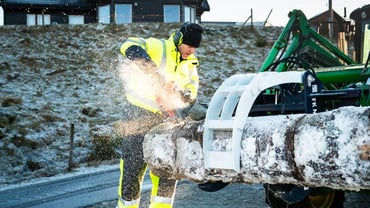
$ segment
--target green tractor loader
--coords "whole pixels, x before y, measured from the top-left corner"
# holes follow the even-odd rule
[[[271,116],[269,115],[312,114],[331,110],[346,106],[370,106],[370,68],[369,64],[370,54],[370,4],[351,12],[351,18],[355,20],[356,29],[354,39],[355,54],[352,58],[344,53],[326,38],[316,32],[309,24],[303,12],[299,10],[294,10],[289,13],[290,18],[286,26],[272,48],[257,74],[236,75],[228,78],[216,92],[210,101],[204,125],[203,142],[205,167],[209,169],[227,169],[240,171],[240,139],[243,132],[237,126],[239,121],[241,128],[246,117]],[[290,184],[264,184],[266,195],[266,202],[272,207],[310,207],[333,208],[343,207],[345,191],[324,187],[302,187]],[[233,151],[229,154],[210,151],[213,132],[220,128],[232,130],[232,143]],[[237,85],[242,83],[244,89],[238,91]],[[230,112],[231,116],[221,116],[225,112]],[[234,91],[229,93],[228,89],[233,87]],[[221,188],[225,187],[217,183],[213,183]],[[225,92],[228,92],[228,98],[225,97]],[[228,101],[231,105],[224,105]],[[369,190],[361,190],[365,193]]]

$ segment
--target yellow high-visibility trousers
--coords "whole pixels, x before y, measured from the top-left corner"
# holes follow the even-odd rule
[[[175,195],[177,181],[172,179],[161,178],[150,172],[150,176],[152,183],[151,197],[150,204],[149,208],[172,208]],[[120,161],[120,178],[118,192],[119,199],[117,204],[117,208],[139,208],[140,202],[140,195],[142,184],[144,177],[144,173],[143,175],[139,175],[138,180],[140,189],[133,189],[139,192],[135,194],[136,198],[128,198],[123,195],[129,192],[121,191],[128,187],[124,185],[125,162],[122,158]]]
[[[124,132],[122,136],[122,144],[121,142],[122,151],[120,163],[120,174],[118,192],[119,200],[118,198],[117,207],[122,208],[138,208],[140,203],[140,198],[144,176],[147,169],[147,165],[144,160],[143,151],[143,147],[144,137],[146,133],[151,127],[160,123],[163,121],[163,116],[157,113],[153,113],[139,107],[132,105],[128,105],[124,110],[124,121],[126,121],[141,131],[130,131],[130,129],[124,129]],[[152,183],[151,208],[155,208],[159,207],[164,208],[171,208],[172,206],[174,194],[176,186],[176,180],[164,179],[158,177],[151,173],[150,176]]]
[[[162,178],[160,178],[151,172],[150,173],[150,177],[152,182],[151,199],[149,208],[172,208],[175,195],[176,186],[177,184],[177,180]]]
[[[134,178],[130,177],[126,177],[129,175],[127,173],[125,176],[125,161],[124,159],[120,159],[120,176],[118,189],[118,193],[119,199],[117,205],[118,208],[139,208],[140,200],[140,195],[142,183],[143,183],[144,175],[147,166],[141,167],[141,171],[139,171],[139,174]],[[129,176],[133,176],[130,173]],[[132,181],[130,182],[127,181]]]

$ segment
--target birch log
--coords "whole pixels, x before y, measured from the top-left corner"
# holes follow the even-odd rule
[[[163,177],[168,177],[176,179],[182,179],[186,178],[197,182],[210,181],[217,181],[247,183],[292,184],[310,187],[327,187],[344,190],[351,190],[370,189],[370,161],[369,157],[370,147],[370,108],[360,107],[344,107],[331,111],[314,114],[302,114],[261,117],[249,117],[243,129],[243,134],[241,142],[241,171],[238,173],[232,170],[210,169],[205,169],[202,145],[202,134],[201,130],[203,122],[188,121],[177,125],[168,123],[158,126],[146,135],[144,143],[144,157],[153,172]],[[213,144],[213,149],[226,149],[230,141],[231,132],[218,132]]]

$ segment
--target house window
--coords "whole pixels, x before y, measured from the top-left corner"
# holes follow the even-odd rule
[[[105,5],[103,6],[99,6],[98,9],[98,22],[104,24],[110,24],[110,5]]]
[[[69,24],[73,25],[80,24],[84,24],[84,16],[82,15],[70,15],[68,16],[69,20]]]
[[[116,4],[115,7],[115,20],[116,24],[132,23],[132,5],[130,4]]]
[[[165,23],[176,22],[180,22],[180,5],[164,5],[164,21]]]
[[[31,26],[32,25],[36,25],[36,15],[34,14],[27,14],[27,25]]]
[[[50,15],[44,14],[37,14],[37,25],[50,25],[51,19],[50,20]]]
[[[50,25],[51,20],[50,15],[46,14],[27,14],[27,25],[31,26],[34,25]]]
[[[186,22],[190,21],[191,22],[195,22],[196,19],[195,8],[187,6],[184,6],[184,21]]]
[[[0,26],[3,26],[4,24],[4,12],[2,7],[0,5]]]

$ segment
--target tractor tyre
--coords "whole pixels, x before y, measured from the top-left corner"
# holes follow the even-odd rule
[[[297,202],[288,202],[279,197],[277,193],[282,189],[288,189],[292,187],[291,185],[286,185],[278,184],[274,185],[268,184],[264,185],[266,195],[265,202],[272,208],[343,208],[344,200],[345,200],[344,191],[336,190],[332,190],[324,194],[316,194],[311,192],[306,196]]]

